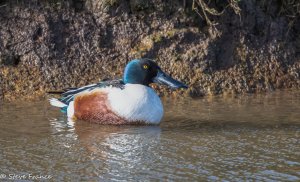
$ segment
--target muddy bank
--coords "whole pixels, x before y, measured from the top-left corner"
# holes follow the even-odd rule
[[[133,58],[146,57],[155,59],[164,70],[176,78],[185,82],[191,87],[186,91],[179,91],[172,94],[182,94],[194,96],[200,96],[209,94],[248,93],[261,92],[284,88],[300,88],[300,21],[298,13],[292,14],[298,18],[291,19],[288,10],[285,14],[279,1],[270,1],[267,5],[263,1],[255,0],[239,1],[238,6],[240,12],[236,12],[225,3],[221,4],[217,0],[209,6],[223,13],[219,16],[208,16],[214,25],[211,25],[202,17],[192,10],[192,1],[131,0],[123,1],[114,0],[106,1],[87,0],[59,1],[8,1],[0,0],[0,99],[10,100],[43,96],[47,90],[55,90],[64,88],[81,86],[107,78],[117,78],[121,77],[125,64]],[[171,94],[169,90],[161,88],[157,88],[162,95]]]

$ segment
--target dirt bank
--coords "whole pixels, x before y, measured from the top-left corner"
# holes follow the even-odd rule
[[[176,78],[185,82],[191,87],[186,91],[179,91],[174,93],[196,96],[211,94],[244,93],[261,92],[284,88],[300,88],[300,19],[298,10],[288,9],[281,1],[245,0],[238,1],[237,7],[233,8],[227,3],[221,3],[216,0],[206,6],[220,12],[220,16],[208,13],[204,15],[200,5],[188,0],[167,1],[157,0],[102,0],[38,1],[34,0],[24,1],[10,1],[0,0],[0,99],[10,100],[43,96],[47,90],[53,90],[81,86],[107,78],[117,78],[121,76],[126,63],[133,58],[146,57],[155,59],[164,70]],[[162,95],[171,93],[166,88],[157,88]]]

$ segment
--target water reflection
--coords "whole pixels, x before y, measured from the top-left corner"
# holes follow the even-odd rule
[[[166,110],[165,119],[172,120],[180,118],[184,120],[206,121],[210,122],[215,121],[220,123],[227,122],[240,124],[241,123],[251,123],[255,125],[260,124],[267,124],[271,125],[278,124],[300,124],[300,92],[287,92],[279,91],[273,93],[252,95],[234,96],[230,96],[224,97],[220,96],[214,97],[208,97],[201,99],[197,99],[197,100],[185,98],[183,99],[165,100],[164,104],[168,109]],[[178,111],[180,112],[173,112]]]
[[[148,150],[149,145],[160,141],[160,136],[161,130],[159,126],[105,126],[90,124],[91,125],[81,122],[77,122],[75,125],[75,133],[77,134],[79,141],[91,151],[91,152],[96,153],[100,152],[104,152],[101,147],[104,146],[113,153],[118,153],[123,154],[127,157],[138,157],[138,153],[144,150]],[[104,154],[107,156],[108,154]]]
[[[124,179],[124,174],[129,174],[133,171],[142,169],[146,167],[145,165],[157,157],[154,151],[160,143],[161,128],[158,126],[121,126],[97,125],[81,121],[70,121],[66,122],[59,120],[52,120],[51,124],[53,128],[52,132],[55,136],[64,130],[69,132],[71,132],[63,137],[61,141],[65,147],[69,147],[66,137],[74,140],[78,140],[79,144],[85,148],[88,151],[90,160],[97,170],[94,171],[99,178],[100,179]],[[130,179],[130,175],[126,177]]]
[[[82,131],[81,128],[75,131],[78,135],[80,142],[90,150],[93,154],[91,159],[98,170],[98,176],[102,179],[109,179],[122,180],[125,178],[129,179],[132,172],[137,171],[142,172],[143,167],[146,171],[147,169],[145,164],[149,164],[149,161],[153,161],[156,157],[154,151],[160,143],[160,128],[155,126],[131,127],[115,127],[96,127],[91,130],[87,131],[86,130]],[[106,170],[99,170],[104,169]]]
[[[300,181],[300,92],[277,92],[269,94],[238,97],[191,99],[164,100],[165,110],[165,116],[160,126],[103,126],[80,121],[73,122],[68,120],[64,115],[44,102],[24,103],[4,103],[0,111],[0,172],[4,173],[29,174],[50,174],[54,176],[54,181],[76,181],[80,180],[91,181],[120,181],[125,180],[140,181],[149,180],[200,181],[217,180],[240,181],[248,180],[253,181]]]

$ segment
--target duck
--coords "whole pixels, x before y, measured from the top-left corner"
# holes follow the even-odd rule
[[[169,86],[172,89],[188,89],[187,85],[173,78],[164,72],[162,70],[154,60],[146,58],[139,58],[128,62],[125,68],[122,79],[112,80],[106,80],[78,88],[71,88],[61,93],[61,98],[50,98],[49,101],[52,106],[57,107],[71,119],[74,120],[81,120],[99,124],[121,125],[124,124],[158,124],[161,122],[164,112],[163,104],[159,96],[150,85],[151,83]]]

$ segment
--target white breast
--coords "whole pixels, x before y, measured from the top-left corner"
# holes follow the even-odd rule
[[[104,88],[108,93],[108,99],[111,107],[114,112],[127,120],[132,121],[144,121],[148,123],[154,124],[158,124],[162,118],[163,114],[163,106],[161,100],[152,88],[143,85],[137,84],[126,84],[124,89],[112,88]]]

